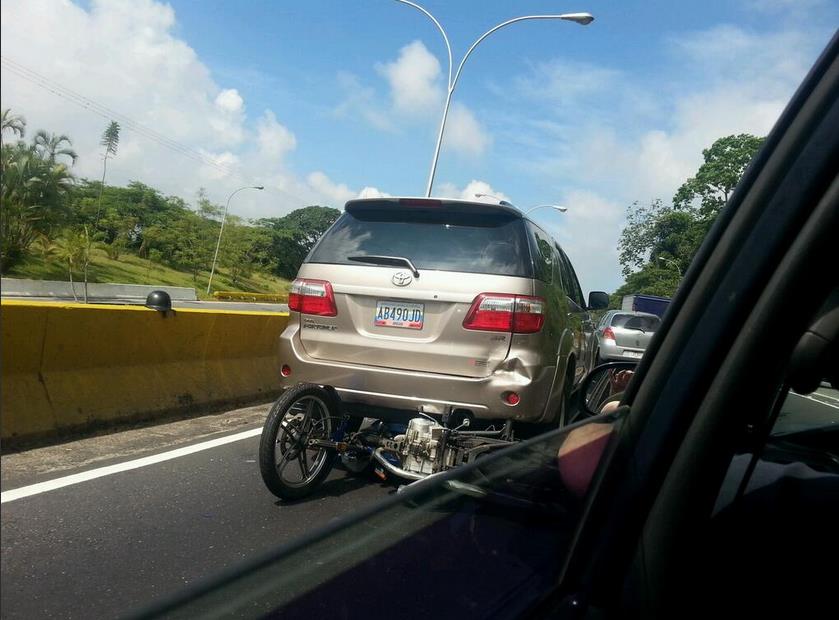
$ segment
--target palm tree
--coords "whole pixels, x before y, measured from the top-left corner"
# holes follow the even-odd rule
[[[69,137],[63,134],[59,135],[54,134],[50,134],[43,130],[39,130],[34,137],[33,142],[35,148],[41,158],[52,164],[56,163],[56,158],[60,156],[65,156],[69,157],[71,161],[71,165],[75,164],[78,157],[77,153],[71,147],[72,143]]]
[[[74,181],[73,177],[65,164],[48,162],[42,159],[26,144],[20,142],[15,145],[5,147],[3,155],[3,171],[0,194],[0,271],[11,265],[25,253],[38,234],[48,232]]]
[[[100,190],[98,200],[97,211],[94,225],[94,229],[98,225],[101,209],[102,194],[104,190],[108,158],[116,155],[119,142],[120,125],[116,121],[112,121],[103,133],[100,143],[105,149],[103,157],[103,172]]]
[[[12,114],[10,108],[2,109],[2,127],[0,130],[0,146],[2,146],[2,135],[8,130],[15,134],[20,138],[24,137],[26,122],[25,118],[19,115]]]

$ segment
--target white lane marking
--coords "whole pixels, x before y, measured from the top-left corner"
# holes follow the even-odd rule
[[[249,438],[261,434],[262,427],[249,430],[157,454],[137,459],[102,467],[7,491],[0,493],[0,505],[5,503],[87,481],[114,474],[151,465]]]
[[[791,392],[788,393],[797,397],[809,400],[825,406],[830,407],[835,409],[839,409],[839,406],[830,403],[815,397],[814,396],[825,396],[817,393],[809,395],[804,395],[789,391]],[[829,399],[836,400],[828,396],[824,397]]]

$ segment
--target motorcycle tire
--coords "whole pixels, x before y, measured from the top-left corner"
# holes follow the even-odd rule
[[[281,500],[296,500],[308,496],[326,479],[334,465],[338,455],[334,450],[325,448],[309,448],[306,443],[310,438],[331,439],[333,430],[339,420],[340,405],[335,394],[316,384],[299,384],[285,391],[271,407],[262,430],[259,451],[259,465],[262,478],[267,488]]]

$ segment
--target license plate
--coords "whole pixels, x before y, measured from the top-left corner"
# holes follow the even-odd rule
[[[624,350],[624,355],[629,357],[636,358],[642,358],[643,354],[642,352],[630,351]]]
[[[413,329],[422,329],[424,320],[424,304],[389,301],[377,301],[376,313],[374,319],[374,324],[377,326]]]

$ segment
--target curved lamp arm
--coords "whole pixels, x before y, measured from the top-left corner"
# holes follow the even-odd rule
[[[477,39],[467,51],[460,63],[453,82],[451,83],[450,90],[454,90],[463,68],[467,60],[473,51],[482,41],[495,32],[511,24],[527,20],[538,20],[559,19],[567,21],[572,21],[581,25],[587,25],[593,21],[594,17],[587,13],[570,13],[566,14],[528,15],[510,19],[495,26],[486,32]]]
[[[450,90],[452,87],[452,72],[453,64],[451,47],[447,36],[443,28],[436,18],[428,11],[424,8],[417,4],[408,0],[395,0],[398,2],[412,7],[426,15],[435,25],[443,38],[447,49],[448,59],[448,77],[447,86]]]

